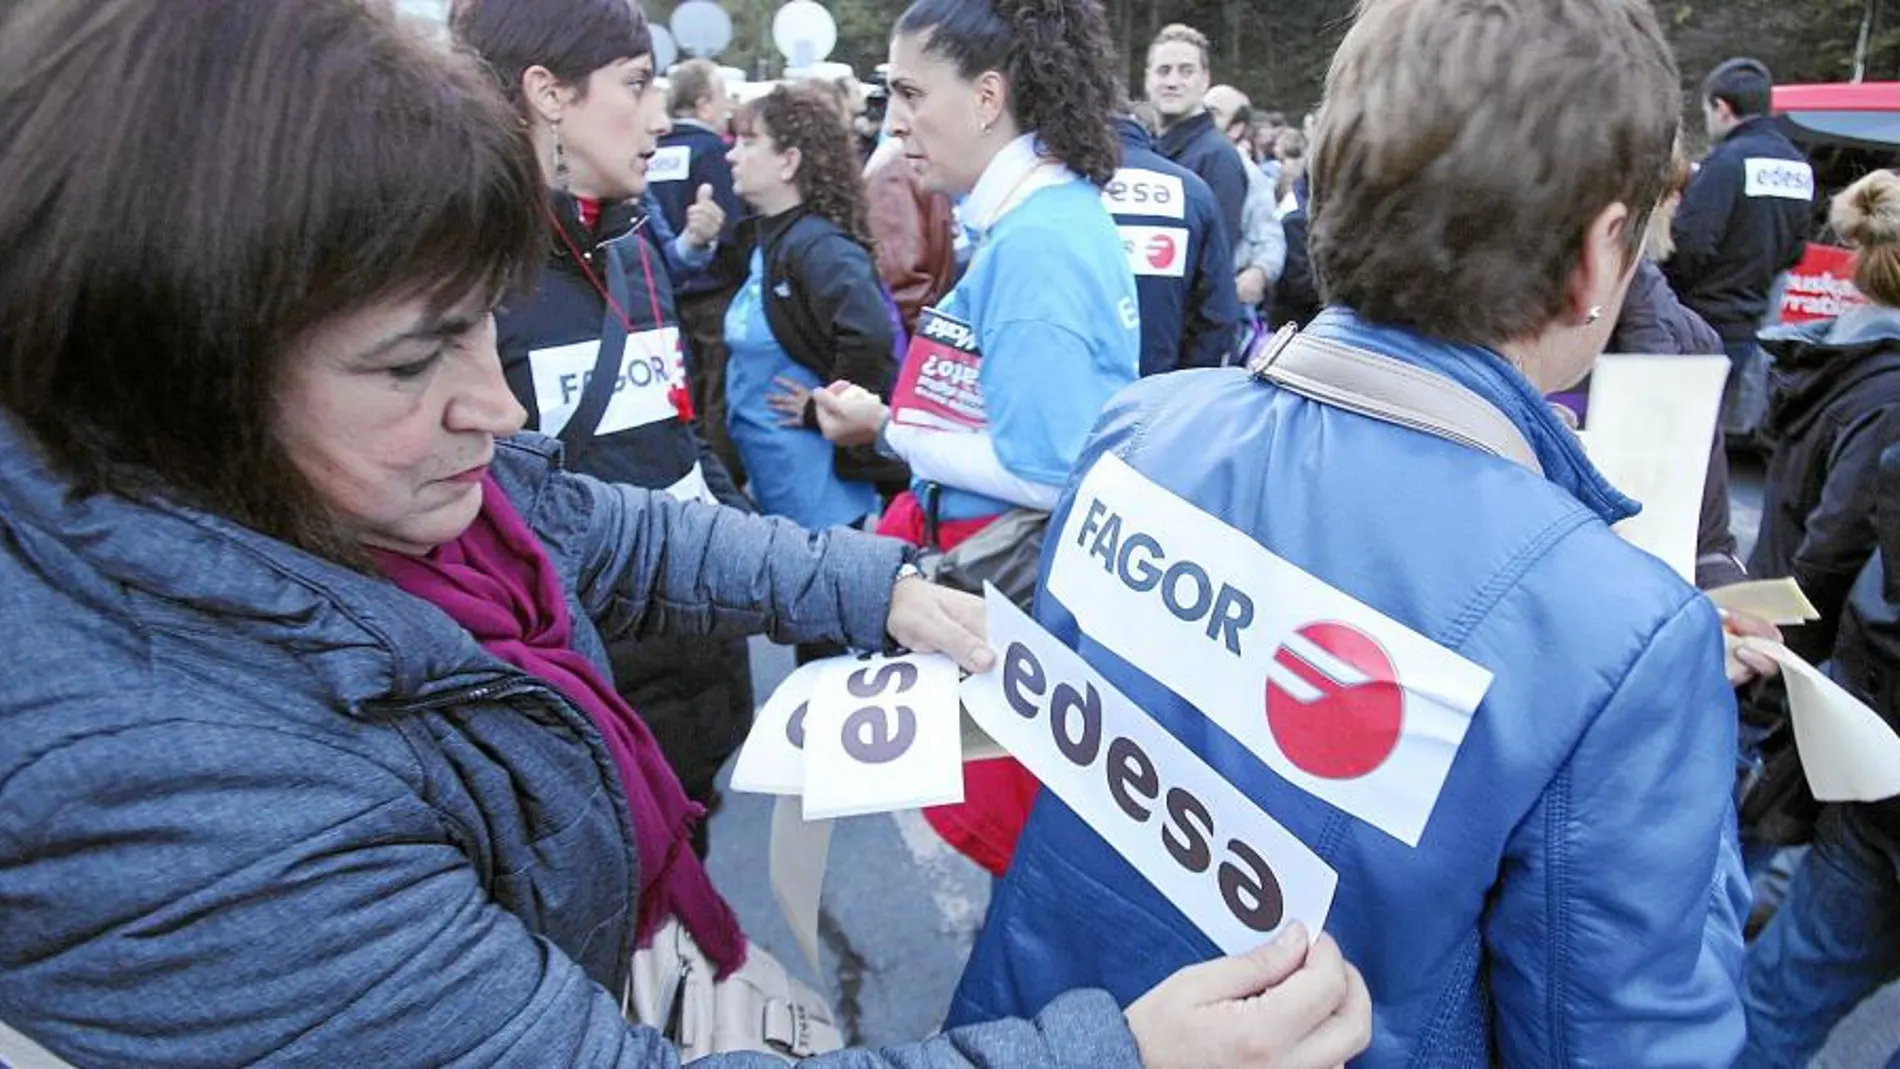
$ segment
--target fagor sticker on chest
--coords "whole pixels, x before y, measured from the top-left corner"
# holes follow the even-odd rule
[[[1142,475],[1118,457],[1106,454],[1091,467],[1075,494],[1051,561],[1047,589],[1072,612],[1083,632],[1190,703],[1289,783],[1416,847],[1492,674],[1277,556],[1243,533]]]

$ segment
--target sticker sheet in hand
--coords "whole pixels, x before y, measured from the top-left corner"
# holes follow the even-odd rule
[[[811,820],[915,808],[963,800],[963,731],[957,696],[958,667],[950,658],[935,654],[908,654],[895,657],[838,657],[805,665],[783,682],[760,711],[733,771],[731,786],[736,791],[803,796],[803,817]]]
[[[892,420],[901,425],[935,430],[968,433],[984,430],[987,426],[979,379],[982,358],[973,326],[933,308],[922,311],[892,395]]]

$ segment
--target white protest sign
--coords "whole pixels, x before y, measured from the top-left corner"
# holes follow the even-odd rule
[[[1884,720],[1842,687],[1781,644],[1757,638],[1747,638],[1740,644],[1772,656],[1781,666],[1788,693],[1792,723],[1803,769],[1816,800],[1826,802],[1873,802],[1900,795],[1900,738]]]
[[[1693,583],[1703,483],[1729,365],[1724,356],[1685,356],[1607,355],[1598,359],[1590,380],[1587,447],[1590,460],[1614,486],[1643,505],[1641,513],[1615,526],[1620,536],[1669,564],[1685,581]]]
[[[908,654],[831,664],[818,676],[810,696],[805,735],[804,817],[809,820],[943,804],[963,801],[961,728],[957,695],[958,667],[942,654]]]
[[[803,750],[809,698],[819,676],[834,665],[855,663],[855,658],[844,656],[815,661],[799,667],[778,686],[755,716],[754,723],[734,765],[730,786],[734,791],[786,795],[801,794],[805,779],[805,761]]]
[[[1096,462],[1078,487],[1051,561],[1048,590],[1074,614],[1083,632],[1188,701],[1292,784],[1416,847],[1492,674],[1267,551],[1252,538],[1159,486],[1110,453]]]
[[[965,681],[962,696],[971,716],[1219,947],[1230,954],[1253,949],[1292,920],[1320,933],[1337,888],[1337,873],[1198,756],[992,587],[986,591],[990,643],[1001,654],[998,668]]]

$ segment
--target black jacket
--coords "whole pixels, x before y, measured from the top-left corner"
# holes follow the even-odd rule
[[[714,497],[724,504],[755,511],[688,421],[672,409],[662,418],[637,422],[657,410],[652,360],[670,362],[665,378],[677,384],[680,375],[673,293],[661,253],[650,239],[638,200],[605,205],[593,232],[582,226],[573,198],[556,192],[551,199],[552,214],[562,225],[565,238],[550,231],[550,255],[531,292],[511,294],[496,312],[499,352],[510,389],[529,412],[528,429],[565,432],[567,468],[607,480],[649,488],[671,487],[689,476],[697,462]],[[744,641],[657,639],[641,641],[622,633],[606,636],[617,687],[649,724],[689,793],[704,799],[711,790],[712,777],[748,731],[753,707]],[[637,332],[628,342],[615,398],[595,428],[552,428],[548,421],[568,415],[590,376],[610,310],[569,249],[569,242],[586,257],[587,268],[606,285],[613,270],[625,279],[624,311]],[[570,405],[543,413],[542,402],[565,402]],[[635,422],[600,434],[598,427]]]
[[[1720,355],[1723,350],[1721,339],[1707,323],[1679,301],[1661,271],[1652,261],[1642,260],[1631,283],[1609,343],[1609,352],[1644,354]],[[1748,576],[1736,556],[1738,543],[1731,531],[1728,464],[1720,427],[1713,436],[1699,515],[1695,583],[1704,591],[1744,580]]]
[[[1167,128],[1160,136],[1155,146],[1162,155],[1194,172],[1210,187],[1219,206],[1226,240],[1230,248],[1244,235],[1244,209],[1248,191],[1247,166],[1230,142],[1214,127],[1212,115],[1204,111]]]
[[[745,207],[735,192],[725,141],[712,129],[689,119],[675,119],[672,130],[661,138],[648,172],[649,190],[660,206],[672,232],[683,233],[687,208],[694,202],[701,184],[711,186],[713,199],[724,211],[726,221],[719,238],[719,249],[710,266],[676,280],[676,292],[682,297],[735,288],[743,279],[746,268],[735,243],[737,227],[745,214]]]
[[[1775,359],[1765,431],[1774,450],[1767,473],[1761,530],[1748,569],[1754,578],[1794,577],[1820,612],[1820,622],[1788,632],[1789,645],[1812,662],[1828,657],[1846,593],[1875,547],[1874,504],[1879,457],[1900,438],[1900,311],[1870,307],[1836,320],[1762,332],[1762,344]]]
[[[1848,594],[1833,652],[1833,676],[1882,717],[1891,728],[1900,732],[1900,568],[1890,567],[1887,562],[1900,562],[1900,446],[1891,446],[1880,455],[1876,480],[1876,510],[1877,550],[1858,575]],[[1900,798],[1856,807],[1862,815],[1891,834],[1900,834]]]
[[[1281,277],[1275,284],[1268,310],[1268,325],[1274,329],[1291,322],[1303,327],[1319,314],[1324,304],[1312,265],[1308,243],[1310,234],[1307,180],[1302,178],[1295,183],[1293,193],[1296,207],[1281,220],[1286,242],[1286,258]]]
[[[1685,192],[1672,228],[1677,249],[1666,270],[1676,292],[1728,342],[1750,341],[1764,321],[1775,276],[1797,264],[1812,229],[1813,173],[1803,154],[1763,116],[1744,121],[1714,147]]]
[[[1142,334],[1140,374],[1146,376],[1184,368],[1221,366],[1233,345],[1240,314],[1235,288],[1232,250],[1222,225],[1219,206],[1207,184],[1193,172],[1155,152],[1150,134],[1132,118],[1118,118],[1115,123],[1122,149],[1120,168],[1104,192],[1104,201],[1120,229],[1135,275]]]
[[[849,381],[888,400],[895,380],[897,332],[893,305],[888,304],[871,254],[849,234],[804,205],[774,217],[748,220],[740,235],[741,247],[762,246],[765,275],[761,286],[764,317],[773,336],[793,361],[814,372],[823,382]],[[872,445],[834,450],[834,469],[840,478],[896,487],[909,483],[909,472],[903,462],[880,455]],[[817,429],[815,406],[807,404],[806,426]]]

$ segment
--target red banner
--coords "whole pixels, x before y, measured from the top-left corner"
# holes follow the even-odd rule
[[[965,432],[983,430],[987,425],[979,380],[982,356],[976,345],[975,331],[967,323],[932,309],[923,310],[892,396],[892,419],[895,423],[938,430]]]
[[[1809,243],[1802,259],[1788,274],[1780,306],[1780,321],[1785,324],[1796,324],[1836,317],[1849,308],[1868,302],[1853,284],[1854,261],[1851,250],[1817,243]]]

